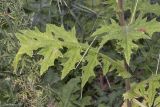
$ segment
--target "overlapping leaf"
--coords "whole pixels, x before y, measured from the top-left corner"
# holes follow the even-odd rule
[[[84,71],[82,75],[82,83],[81,87],[83,88],[86,83],[90,77],[95,76],[94,71],[95,66],[99,65],[99,61],[97,59],[97,54],[96,53],[94,54],[90,54],[86,56],[86,59],[88,62],[87,66],[85,66],[83,67],[83,71]]]
[[[115,61],[110,58],[102,53],[98,53],[98,49],[92,47],[85,43],[79,43],[75,35],[75,31],[74,27],[71,31],[66,31],[63,27],[59,27],[54,25],[49,24],[46,28],[46,32],[42,33],[38,29],[32,30],[25,30],[19,31],[22,33],[17,33],[17,38],[19,39],[21,47],[20,48],[15,58],[13,63],[15,71],[17,68],[18,62],[19,62],[24,54],[28,54],[31,58],[33,55],[33,51],[37,51],[37,54],[42,55],[43,57],[40,61],[41,68],[40,69],[40,73],[41,75],[45,73],[50,66],[54,66],[54,61],[60,57],[61,57],[66,60],[65,61],[61,63],[63,67],[61,79],[65,78],[71,70],[75,69],[75,67],[76,63],[80,61],[82,57],[80,54],[82,50],[85,51],[89,48],[89,50],[86,55],[85,55],[83,60],[87,60],[87,65],[82,67],[83,72],[82,79],[82,89],[90,77],[95,76],[94,72],[94,68],[100,63],[98,59],[96,59],[100,56],[102,57],[106,60],[103,62],[105,66],[104,67],[112,65],[113,69],[119,69],[120,72],[118,72],[121,76],[126,77],[130,76],[131,75],[125,73],[125,69],[123,69],[122,65],[119,61]],[[65,46],[67,49],[65,53],[61,51]]]
[[[75,30],[72,30],[72,32],[67,32],[63,27],[59,27],[52,25],[47,25],[46,30],[47,31],[43,33],[36,29],[37,30],[29,30],[21,31],[21,33],[17,33],[17,38],[19,39],[21,46],[15,58],[14,63],[15,71],[19,60],[21,60],[22,55],[26,54],[32,57],[34,49],[35,50],[39,49],[41,50],[37,53],[44,57],[41,61],[41,67],[40,74],[42,75],[48,68],[49,67],[54,65],[54,61],[59,57],[62,57],[63,55],[62,54],[59,49],[62,49],[63,46],[67,47],[68,49],[67,53],[64,56],[65,57],[69,58],[65,64],[62,72],[62,78],[64,78],[71,70],[75,68],[75,63],[79,61],[81,57],[80,54],[81,49],[79,44],[75,36]],[[75,60],[72,60],[72,58],[67,56],[69,56],[69,54],[75,55]],[[59,38],[65,39],[63,40],[67,41],[65,42],[60,41]],[[67,44],[72,44],[71,45],[66,45],[67,43],[66,42],[71,42]],[[71,47],[72,45],[75,47],[74,49]],[[51,34],[54,33],[54,36]]]
[[[79,107],[84,107],[88,105],[91,105],[91,99],[93,99],[89,96],[85,96],[81,99],[79,99],[80,94],[79,96],[80,86],[79,88],[80,79],[78,76],[77,78],[73,78],[66,83],[63,87],[59,87],[57,91],[56,89],[56,93],[60,99],[60,100],[57,106],[60,107],[76,107],[74,106]]]
[[[68,60],[64,63],[63,64],[62,77],[61,75],[62,80],[69,72],[75,68],[75,64],[81,59],[80,51],[81,53],[81,45],[79,44],[75,35],[76,35],[75,29],[74,27],[71,31],[67,31],[63,28],[65,27],[58,27],[54,25],[50,25],[52,24],[48,25],[47,30],[46,28],[46,32],[53,32],[55,37],[55,38],[60,39],[62,39],[63,43],[62,41],[63,46],[68,48],[68,51],[64,54],[64,58],[65,56]]]
[[[60,93],[59,92],[60,96],[59,97],[61,98],[61,102],[59,104],[60,107],[74,107],[74,104],[72,102],[73,98],[75,100],[73,96],[73,93],[79,89],[78,84],[80,81],[80,79],[78,78],[74,78],[72,79],[65,85],[63,87]]]
[[[21,46],[17,54],[16,55],[16,56],[13,63],[15,71],[17,68],[17,67],[19,60],[21,60],[22,55],[26,54],[30,56],[31,58],[33,54],[33,51],[41,48],[41,52],[40,50],[39,54],[44,56],[44,58],[41,62],[41,67],[40,74],[43,74],[48,68],[50,66],[54,65],[54,60],[57,58],[62,56],[60,51],[59,50],[61,47],[62,49],[62,44],[58,41],[57,40],[52,38],[51,35],[47,35],[47,33],[41,33],[40,31],[36,30],[25,30],[21,31],[21,33],[17,33],[17,38],[19,39]]]
[[[114,69],[118,70],[116,71],[118,74],[120,76],[124,78],[130,78],[131,76],[132,75],[128,72],[127,71],[125,67],[125,66],[124,62],[116,60],[114,60],[106,56],[102,55],[103,69],[103,74],[105,75],[106,74]]]
[[[124,96],[125,99],[129,99],[132,100],[136,98],[143,97],[145,101],[143,102],[147,102],[147,104],[149,107],[154,106],[160,106],[160,96],[156,94],[158,94],[157,88],[158,90],[160,87],[160,75],[154,75],[152,76],[148,79],[139,83],[134,85],[131,89],[131,90],[125,93]]]
[[[73,48],[73,49],[67,52],[64,56],[68,58],[68,60],[63,64],[63,68],[64,67],[62,71],[62,75],[61,77],[63,80],[64,76],[65,78],[66,76],[70,71],[71,70],[75,68],[75,63],[79,61],[81,59],[80,50],[81,52],[80,48]]]
[[[132,50],[138,47],[134,42],[140,39],[149,39],[151,35],[155,32],[156,32],[160,31],[160,23],[158,22],[154,19],[148,22],[144,19],[139,18],[131,25],[122,27],[118,25],[115,21],[112,20],[112,24],[103,26],[95,32],[94,32],[92,36],[101,35],[105,35],[101,37],[102,39],[102,41],[100,43],[100,48],[107,42],[114,39],[118,40],[118,44],[123,48],[123,52],[126,60],[128,64],[129,64],[132,52]],[[105,34],[103,33],[106,32]]]

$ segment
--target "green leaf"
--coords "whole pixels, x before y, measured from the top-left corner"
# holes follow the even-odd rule
[[[160,15],[159,9],[160,11],[160,5],[157,3],[151,4],[151,0],[138,0],[138,1],[137,5],[136,10],[141,12],[142,15],[143,13],[143,15],[147,13],[155,13],[156,15]],[[123,5],[124,3],[124,10],[126,10],[130,9],[131,10],[131,14],[132,13],[135,7],[137,0],[124,0],[123,3],[124,1]],[[108,3],[111,7],[112,9],[113,7],[114,11],[118,11],[117,4],[116,0],[107,0],[107,5]]]
[[[18,69],[17,68],[18,63],[21,59],[24,54],[28,55],[31,57],[33,56],[33,52],[34,52],[42,56],[41,60],[40,61],[40,75],[42,75],[47,71],[50,66],[54,66],[54,62],[55,60],[60,58],[61,56],[62,61],[65,59],[65,62],[62,62],[63,69],[62,70],[62,74],[61,79],[65,78],[74,68],[75,70],[75,64],[80,61],[83,56],[80,55],[82,50],[85,51],[89,49],[88,53],[85,56],[83,60],[85,60],[89,63],[85,66],[82,66],[83,73],[82,78],[82,83],[81,87],[83,88],[86,83],[90,77],[95,76],[94,72],[94,68],[98,65],[99,65],[99,61],[96,59],[100,56],[107,59],[103,62],[105,63],[105,67],[110,67],[108,66],[112,65],[113,69],[120,69],[120,72],[117,71],[121,76],[128,77],[128,74],[124,73],[125,70],[120,67],[121,65],[117,60],[115,63],[115,61],[105,55],[101,53],[98,53],[98,49],[94,48],[89,45],[85,43],[79,43],[77,39],[76,38],[75,28],[69,31],[67,31],[62,27],[60,27],[53,25],[50,24],[46,26],[46,32],[42,33],[38,29],[32,30],[21,30],[20,33],[15,34],[20,42],[20,46],[21,46],[13,62],[14,70]],[[62,52],[63,47],[66,47],[67,49],[65,53]],[[105,68],[107,73],[109,68]],[[106,63],[109,62],[110,60],[110,63]]]
[[[121,31],[120,32],[121,27],[113,20],[112,19],[112,24],[108,25],[110,24],[106,25],[102,25],[101,28],[97,29],[91,36],[91,37],[98,36],[101,38],[100,47],[98,48],[102,48],[104,44],[110,40],[115,39],[117,39],[117,33],[118,35]]]
[[[154,32],[159,32],[160,30],[159,26],[160,28],[160,22],[156,21],[156,19],[150,20],[152,21],[147,21],[147,19],[142,19],[140,16],[131,26],[131,27],[133,30],[133,32],[134,30],[136,34],[135,39],[138,39],[139,37],[139,35],[145,38],[147,38],[147,37],[144,33],[144,32],[148,33],[150,37],[151,37]]]
[[[154,104],[156,106],[160,106],[160,96],[156,98]]]
[[[44,57],[40,64],[41,65],[40,74],[41,75],[42,75],[46,72],[44,71],[47,71],[50,66],[54,66],[54,63],[55,59],[59,58],[57,57],[62,57],[62,53],[56,48],[55,49],[52,45],[51,47],[49,46],[45,48],[40,50],[38,53],[39,54],[44,56]]]
[[[64,42],[68,42],[77,44],[78,45],[79,45],[78,41],[76,37],[76,32],[74,27],[71,31],[66,31],[63,26],[59,27],[55,25],[51,24],[48,24],[46,30],[46,32],[53,32],[55,37],[58,38],[64,39],[63,40]]]
[[[160,15],[159,9],[160,11],[160,5],[158,3],[152,4],[151,5],[150,0],[139,0],[137,8],[137,12],[138,10],[142,13],[141,14],[145,15],[143,14],[150,13],[155,13],[156,15]],[[134,1],[135,1],[136,0],[134,0]]]
[[[112,39],[118,40],[118,45],[120,45],[123,49],[124,56],[127,62],[128,65],[130,62],[132,51],[133,49],[137,49],[138,47],[138,45],[133,41],[136,41],[140,39],[150,39],[150,35],[151,37],[153,33],[156,32],[160,31],[159,26],[160,28],[160,23],[155,20],[155,19],[148,22],[147,23],[146,19],[142,19],[138,18],[134,24],[122,27],[118,25],[119,24],[112,20],[112,24],[103,26],[95,32],[94,32],[92,36],[100,35],[105,35],[101,37],[100,48],[106,43],[110,40],[114,40]],[[104,34],[104,32],[108,32],[106,33]],[[149,36],[147,35],[148,33],[149,35]]]
[[[82,102],[80,107],[85,107],[89,105],[91,105],[91,100],[92,100],[91,96],[87,96],[83,98],[81,102]]]
[[[150,107],[154,104],[155,105],[158,103],[156,102],[160,102],[160,96],[157,96],[158,93],[157,90],[158,89],[160,88],[160,81],[159,83],[160,79],[160,75],[154,75],[152,76],[146,80],[143,81],[139,83],[132,86],[131,90],[130,90],[124,94],[124,98],[126,99],[130,99],[131,100],[135,98],[143,97],[145,102],[147,102],[147,103],[149,106]]]
[[[97,54],[95,53],[91,54],[92,55],[89,54],[87,55],[85,59],[86,59],[88,63],[87,64],[87,65],[83,67],[82,81],[81,88],[83,88],[85,84],[86,84],[89,79],[89,78],[93,76],[94,77],[95,76],[94,71],[95,65],[96,67],[99,63],[99,61],[97,59]]]
[[[17,69],[17,65],[22,56],[25,54],[30,55],[28,56],[32,57],[33,53],[34,50],[41,49],[38,54],[43,55],[44,57],[41,61],[41,67],[40,74],[42,75],[47,70],[49,66],[53,66],[54,64],[54,60],[59,57],[62,57],[62,55],[59,49],[62,49],[62,46],[61,42],[51,36],[51,32],[47,32],[43,33],[37,30],[22,30],[21,33],[17,33],[17,38],[19,39],[21,46],[13,62],[14,67],[15,71]]]
[[[110,60],[107,59],[109,58],[104,58],[102,59],[103,65],[102,67],[103,71],[103,75],[105,75],[109,72],[111,64]]]
[[[78,86],[79,81],[80,83],[80,78],[78,77],[76,78],[71,79],[68,83],[67,81],[67,84],[63,86],[60,97],[61,97],[61,102],[62,102],[60,107],[74,107],[73,103],[71,101],[73,100],[71,100],[74,94],[73,93],[79,89]]]
[[[111,72],[109,71],[114,69],[118,70],[116,71],[118,74],[120,76],[124,78],[130,78],[131,76],[131,75],[126,69],[124,65],[124,62],[116,60],[114,60],[106,56],[103,56],[102,54],[102,56],[103,60],[102,58],[103,66],[103,74],[105,74],[109,72]]]
[[[64,56],[65,57],[69,58],[68,59],[63,65],[63,67],[61,79],[64,79],[62,78],[66,77],[66,75],[71,71],[69,70],[75,69],[75,65],[81,58],[80,51],[82,50],[79,48],[73,48],[73,49],[68,51]]]
[[[63,46],[68,48],[68,51],[64,54],[64,58],[65,58],[69,59],[64,63],[62,64],[63,66],[62,74],[61,79],[63,79],[71,70],[75,69],[75,65],[81,58],[80,51],[81,53],[81,46],[77,40],[76,35],[75,37],[76,33],[75,28],[74,28],[70,31],[66,31],[63,26],[59,27],[55,26],[56,25],[49,24],[48,26],[47,24],[46,32],[53,32],[55,37],[58,39],[62,39],[63,40],[62,44],[63,42]]]

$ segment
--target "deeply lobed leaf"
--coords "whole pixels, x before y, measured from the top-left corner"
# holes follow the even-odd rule
[[[46,32],[42,33],[38,29],[32,30],[23,30],[16,34],[21,46],[13,62],[14,68],[16,71],[18,63],[21,59],[24,54],[28,54],[31,58],[33,55],[33,51],[37,51],[37,55],[38,54],[44,57],[40,60],[40,75],[42,75],[47,71],[50,66],[54,66],[54,61],[60,57],[66,60],[64,61],[66,62],[62,62],[63,69],[61,79],[65,78],[70,72],[71,71],[75,69],[75,67],[76,63],[80,61],[82,58],[87,61],[87,65],[82,67],[83,73],[81,80],[82,78],[82,83],[81,87],[83,88],[86,83],[89,79],[90,77],[95,76],[94,72],[94,68],[98,65],[100,64],[98,57],[100,56],[104,59],[105,59],[103,68],[112,65],[112,68],[117,70],[120,75],[126,78],[127,78],[131,75],[128,72],[127,74],[124,67],[122,66],[125,66],[118,61],[115,61],[107,56],[101,53],[98,53],[98,49],[92,47],[87,44],[79,43],[77,39],[76,38],[75,29],[70,30],[72,31],[67,31],[63,28],[65,27],[60,27],[53,25],[49,24],[46,28]],[[88,50],[89,47],[89,50],[85,56],[81,56],[81,52],[84,51]],[[68,48],[67,49],[65,53],[61,51],[64,47]],[[109,72],[109,68],[108,71],[105,71],[106,73]]]
[[[160,104],[160,96],[156,94],[158,94],[158,91],[157,91],[160,87],[160,75],[154,75],[150,77],[146,80],[132,86],[131,90],[130,90],[124,94],[124,98],[127,99],[133,100],[133,99],[142,97],[145,99],[143,99],[144,101],[142,102],[147,102],[146,106],[147,104],[149,107],[154,106],[159,106]]]
[[[136,41],[140,39],[150,39],[150,38],[154,32],[156,32],[160,31],[159,26],[160,28],[160,23],[158,22],[154,19],[148,22],[147,23],[146,19],[142,19],[138,18],[133,24],[122,27],[114,21],[112,19],[112,23],[109,25],[103,25],[102,27],[92,34],[92,36],[104,35],[99,37],[101,38],[100,45],[100,49],[106,43],[110,40],[114,40],[112,39],[118,40],[118,45],[120,45],[123,49],[124,56],[127,62],[128,65],[130,62],[132,51],[133,49],[137,49],[138,48],[138,44],[137,46],[134,41]],[[106,32],[105,34],[103,33]]]

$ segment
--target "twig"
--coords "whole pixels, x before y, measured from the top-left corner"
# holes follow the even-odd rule
[[[105,76],[107,83],[110,89],[111,89],[111,85],[109,81],[107,76]],[[103,68],[102,65],[103,64],[100,64],[101,70]],[[102,70],[102,72],[103,72],[103,71]]]
[[[158,63],[157,64],[156,74],[157,76],[158,72],[160,61],[160,55],[159,53]]]
[[[111,89],[111,86],[107,76],[105,76],[105,77],[107,81],[107,83],[110,89]]]
[[[136,2],[132,15],[131,19],[130,24],[132,23],[135,16],[135,14],[137,9],[138,1],[140,0],[136,0]]]
[[[91,43],[83,55],[76,67],[77,68],[80,64],[84,58],[87,53],[94,42],[96,40],[97,36],[96,36]]]

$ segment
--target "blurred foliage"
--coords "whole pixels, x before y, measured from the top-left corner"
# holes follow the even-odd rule
[[[38,72],[39,70],[39,65],[36,61],[40,59],[40,56],[36,56],[32,59],[28,57],[22,59],[22,60],[17,73],[13,73],[12,61],[19,47],[18,41],[15,36],[15,32],[21,29],[28,28],[34,28],[36,25],[41,31],[45,31],[45,27],[47,23],[58,25],[64,25],[65,29],[70,29],[75,25],[78,41],[85,42],[92,33],[101,25],[110,23],[109,19],[112,18],[118,20],[114,17],[116,13],[115,9],[109,6],[108,3],[114,3],[113,0],[0,0],[0,107],[60,107],[65,105],[69,107],[119,107],[123,104],[123,99],[122,95],[125,91],[124,86],[124,82],[122,78],[114,76],[116,75],[115,71],[110,73],[105,76],[109,82],[105,82],[105,90],[102,89],[100,82],[101,79],[98,74],[97,77],[88,82],[86,86],[83,90],[83,97],[81,96],[82,90],[80,89],[79,78],[80,74],[78,69],[73,73],[69,74],[69,76],[63,80],[60,80],[60,71],[62,68],[57,60],[56,67],[51,67],[46,74],[40,77]],[[155,33],[151,40],[138,40],[139,50],[135,52],[131,60],[131,66],[133,77],[130,79],[133,81],[139,82],[146,79],[151,75],[155,73],[157,65],[158,54],[160,53],[160,33]],[[101,50],[105,54],[120,59],[122,58],[120,54],[116,52],[115,41],[110,42],[105,44]],[[155,17],[159,20],[158,15],[153,14],[158,12],[156,11],[150,11],[154,13],[146,14],[149,20]],[[125,15],[126,20],[130,15],[130,12],[126,11]],[[159,0],[151,0],[152,3],[160,2]],[[146,10],[149,7],[145,7]],[[96,43],[93,45],[97,45]]]

